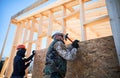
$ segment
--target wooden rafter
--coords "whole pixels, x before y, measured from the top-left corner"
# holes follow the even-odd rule
[[[13,19],[25,13],[26,12],[27,12],[40,5],[41,4],[45,3],[45,2],[49,0],[39,0],[37,1],[31,5],[19,12],[13,16],[12,15],[12,19]]]
[[[19,19],[18,21],[21,21],[30,17],[32,17],[37,14],[44,12],[49,10],[60,6],[73,0],[66,0],[62,1],[58,0],[52,4],[48,5],[47,6],[43,8],[38,11],[34,12],[31,14],[27,16],[23,16],[25,17]],[[89,1],[91,0],[84,0],[84,2]]]

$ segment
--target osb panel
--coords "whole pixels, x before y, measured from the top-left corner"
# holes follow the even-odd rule
[[[118,62],[116,54],[115,46],[114,45],[113,38],[114,37],[110,36],[108,37],[107,37],[96,39],[86,41],[82,42],[79,43],[80,47],[78,52],[77,57],[74,61],[68,61],[67,67],[68,65],[67,71],[66,78],[120,78],[120,72],[118,72]],[[33,77],[31,78],[42,78],[43,74],[43,72],[42,72],[44,67],[45,61],[45,56],[46,50],[41,50],[36,52],[33,70]]]

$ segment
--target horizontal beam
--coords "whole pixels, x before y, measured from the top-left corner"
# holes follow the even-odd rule
[[[58,0],[57,1],[51,4],[46,6],[47,7],[42,8],[39,10],[35,12],[34,12],[31,14],[20,19],[17,21],[20,21],[28,18],[40,13],[51,9],[55,7],[57,7],[67,2],[71,1],[73,0],[66,0],[62,1]]]
[[[64,17],[65,20],[69,20],[74,17],[77,16],[79,16],[79,12],[81,11],[78,10]]]
[[[104,16],[97,18],[93,20],[87,21],[84,23],[84,26],[91,26],[101,23],[108,21],[109,21],[109,16],[108,15],[104,15]]]
[[[101,10],[95,10],[91,12],[87,12],[85,14],[86,19],[88,19],[92,17],[94,18],[94,17],[98,17],[98,16],[106,15],[107,14],[107,9],[106,8],[102,8]],[[70,20],[71,18],[73,18],[73,17],[78,17],[80,12],[79,10],[77,10],[72,13],[64,17],[65,20]],[[101,11],[102,10],[102,11]]]
[[[106,7],[102,7],[93,11],[87,11],[85,14],[85,18],[87,19],[96,17],[100,16],[99,17],[104,15],[108,15],[107,8]]]
[[[106,0],[97,0],[99,1],[88,4],[85,5],[85,10],[90,10],[98,8],[105,6],[106,6],[105,1]]]
[[[69,2],[73,0],[66,0],[60,1],[62,0],[57,0],[57,1],[51,4],[46,6],[47,7],[42,8],[39,10],[35,12],[32,12],[34,13],[27,15],[29,16],[24,16],[24,17],[19,19],[18,21],[21,21],[29,18],[30,17],[34,17],[34,15],[36,15],[46,11],[50,10],[54,8],[59,7],[64,4]],[[89,0],[83,0],[86,1],[91,1]]]
[[[42,4],[48,1],[49,0],[39,0],[37,1],[31,5],[24,9],[19,12],[13,16],[12,15],[12,19],[13,19],[25,13],[26,12],[27,12],[40,5],[41,4]]]

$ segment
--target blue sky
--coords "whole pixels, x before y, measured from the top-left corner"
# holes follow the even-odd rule
[[[17,13],[23,9],[30,5],[36,1],[38,0],[0,0],[0,12],[1,10],[0,15],[0,52],[1,52],[3,44],[7,31],[11,16],[15,15]],[[5,47],[3,57],[9,56],[11,49],[12,44],[14,39],[14,37],[16,26],[12,25],[9,33],[8,38],[6,43],[7,43]],[[49,0],[49,2],[45,4],[45,5],[51,3],[57,0]],[[44,7],[44,4],[43,6],[40,7]],[[93,0],[95,1],[97,0]]]
[[[0,15],[0,53],[1,51],[5,37],[5,36],[7,32],[8,27],[10,20],[11,16],[15,15],[17,13],[28,6],[35,2],[37,0],[0,0],[0,12],[1,10]],[[8,56],[9,56],[11,49],[11,48],[13,41],[15,30],[15,26],[12,25],[12,26],[9,33],[6,46],[4,47],[6,47],[4,51],[3,57]]]
[[[14,15],[22,10],[32,4],[36,1],[38,0],[0,0],[0,11],[1,9],[0,18],[1,18],[0,21],[0,37],[1,35],[0,40],[0,45],[1,43],[0,48],[0,53],[2,49],[2,48],[5,38],[7,32],[8,26],[9,25],[11,16],[15,16]],[[12,25],[11,26],[8,36],[4,51],[3,57],[9,56],[10,54],[12,45],[14,38],[16,27],[17,26]],[[45,4],[34,9],[33,12],[36,10],[37,10],[42,7],[43,7],[48,4],[53,2],[57,0],[49,0],[49,2],[45,3]],[[30,13],[32,12],[31,10]],[[45,47],[44,45],[43,48]]]

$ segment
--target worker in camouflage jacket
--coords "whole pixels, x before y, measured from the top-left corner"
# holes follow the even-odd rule
[[[26,68],[29,66],[31,62],[33,57],[34,57],[35,53],[34,49],[32,52],[32,55],[27,58],[25,58],[26,49],[24,45],[18,45],[17,48],[17,52],[15,57],[14,58],[13,66],[13,70],[12,74],[10,78],[24,78]]]
[[[44,71],[43,69],[44,74],[43,78],[65,78],[66,70],[67,72],[67,66],[66,68],[67,64],[67,60],[74,60],[76,56],[77,49],[79,48],[78,41],[78,40],[73,41],[71,45],[68,47],[65,46],[64,39],[64,34],[59,32],[58,32],[52,35],[53,40],[54,39],[52,43],[50,45],[47,52],[46,57],[46,61]]]

